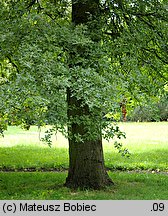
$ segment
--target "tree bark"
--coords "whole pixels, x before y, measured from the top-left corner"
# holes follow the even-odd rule
[[[103,152],[101,130],[101,122],[97,118],[102,115],[96,116],[95,112],[90,112],[88,105],[83,102],[82,99],[77,99],[72,93],[71,89],[69,87],[67,90],[67,99],[68,109],[67,114],[69,122],[68,128],[69,138],[69,167],[68,176],[66,180],[65,186],[72,188],[88,188],[99,189],[109,185],[113,184],[112,180],[109,177],[105,169]],[[98,11],[98,0],[93,0],[77,1],[75,0],[72,5],[72,20],[75,25],[83,23],[87,23],[91,16],[93,17]],[[94,121],[92,126],[88,126],[85,119],[89,119]],[[91,131],[92,134],[97,134],[94,139],[86,135]],[[77,136],[81,137],[81,141],[76,138]],[[78,121],[75,120],[78,119]]]

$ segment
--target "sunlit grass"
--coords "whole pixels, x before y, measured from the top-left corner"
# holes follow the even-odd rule
[[[131,158],[124,158],[117,154],[112,152],[116,151],[113,146],[113,141],[109,142],[110,143],[104,142],[104,148],[106,165],[111,168],[126,169],[146,169],[163,170],[168,171],[168,122],[158,122],[156,123],[119,123],[120,129],[126,133],[126,139],[121,141],[123,144],[123,146],[129,150],[131,154]]]
[[[127,140],[122,140],[124,147],[128,148],[131,153],[131,158],[123,158],[114,148],[112,139],[109,143],[103,141],[105,160],[106,167],[114,171],[108,173],[116,185],[99,191],[88,190],[82,191],[78,190],[76,191],[63,187],[67,174],[64,170],[68,168],[68,142],[61,134],[53,135],[53,144],[51,148],[38,139],[44,136],[44,131],[48,128],[42,128],[40,135],[37,127],[33,126],[29,131],[25,131],[17,127],[10,127],[5,133],[5,137],[0,139],[0,171],[17,171],[21,170],[26,172],[0,172],[0,199],[44,199],[81,200],[97,200],[109,200],[131,200],[135,199],[140,200],[162,200],[167,199],[168,189],[168,162],[168,122],[160,123],[119,123],[121,130],[125,131],[127,136]],[[65,172],[40,172],[45,170],[61,170]],[[37,172],[28,172],[29,168]],[[125,169],[125,173],[120,171]]]
[[[121,130],[125,131],[127,136],[127,140],[122,140],[124,147],[128,148],[131,153],[131,157],[129,158],[122,157],[114,148],[113,143],[115,141],[111,140],[108,144],[106,141],[103,142],[105,159],[105,163],[107,167],[112,169],[127,170],[139,169],[143,170],[147,170],[168,171],[168,122],[162,122],[158,123],[119,123]],[[10,127],[6,133],[4,138],[0,138],[0,169],[7,168],[14,169],[27,168],[31,167],[32,168],[38,169],[46,167],[49,168],[68,168],[68,143],[66,139],[59,133],[53,136],[53,144],[51,148],[39,140],[39,132],[37,127],[32,126],[30,131],[25,131],[17,127]],[[40,134],[40,138],[44,136],[44,131],[48,128],[43,128]]]
[[[42,128],[39,130],[37,126],[31,126],[29,131],[26,131],[20,128],[21,127],[12,126],[7,128],[9,129],[8,130],[4,132],[4,138],[0,137],[0,147],[8,147],[24,145],[26,146],[30,146],[49,147],[46,145],[41,140],[41,138],[43,138],[45,134],[45,131],[52,127],[47,126]],[[51,147],[55,147],[68,148],[68,142],[62,134],[58,133],[54,135],[53,136],[52,138],[53,142],[53,146]]]

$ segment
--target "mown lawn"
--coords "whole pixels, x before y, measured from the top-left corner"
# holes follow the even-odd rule
[[[140,173],[118,172],[109,172],[110,177],[112,178],[115,183],[115,185],[99,191],[89,190],[79,191],[81,190],[71,190],[63,186],[65,179],[67,175],[67,172],[37,172],[27,173],[20,172],[4,173],[0,172],[0,199],[3,200],[17,199],[26,200],[42,199],[43,200],[167,200],[168,196],[168,176],[162,174]]]
[[[124,147],[128,148],[131,153],[131,158],[124,158],[118,154],[113,145],[113,141],[103,143],[106,167],[111,170],[109,174],[115,183],[115,186],[99,191],[73,191],[63,187],[67,175],[68,161],[68,143],[66,139],[59,134],[53,137],[53,144],[51,148],[39,141],[39,135],[37,127],[31,127],[30,131],[24,131],[17,127],[10,127],[5,133],[5,137],[0,139],[0,199],[168,199],[168,194],[168,122],[160,123],[119,123],[122,130],[126,132],[127,136],[127,140],[122,140]],[[25,172],[2,172],[5,171],[27,171]],[[42,137],[45,129],[43,128],[40,136]],[[50,170],[50,172],[39,172],[43,170]],[[52,172],[55,170],[60,170],[63,172]],[[36,172],[26,172],[32,170]]]
[[[121,129],[126,132],[127,138],[126,140],[122,140],[124,147],[128,148],[131,153],[131,157],[129,158],[123,157],[115,150],[113,144],[113,140],[108,143],[104,140],[104,148],[105,162],[107,167],[111,169],[124,170],[133,170],[138,169],[143,170],[147,170],[168,171],[168,122],[163,122],[161,123],[120,123]],[[59,134],[53,137],[53,146],[50,148],[39,140],[38,128],[32,126],[30,131],[24,131],[17,127],[9,127],[9,130],[5,134],[5,138],[0,138],[0,169],[8,168],[16,170],[22,168],[30,168],[30,167],[38,169],[46,167],[47,168],[68,168],[68,142],[63,136]],[[41,135],[42,138],[45,129],[43,129]]]

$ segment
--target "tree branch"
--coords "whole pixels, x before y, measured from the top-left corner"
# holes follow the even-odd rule
[[[27,7],[27,9],[31,8],[36,2],[36,0],[32,0]]]
[[[168,64],[168,60],[166,60],[166,57],[164,60],[163,57],[162,57],[157,53],[156,49],[150,48],[152,49],[149,49],[144,47],[141,49],[151,53],[154,53],[157,58],[163,62],[161,63]]]
[[[19,73],[19,71],[18,67],[12,60],[10,56],[7,56],[8,61],[9,59],[9,63],[11,63],[14,68],[15,68],[18,73]]]

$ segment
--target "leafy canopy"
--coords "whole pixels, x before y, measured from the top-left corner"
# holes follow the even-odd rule
[[[168,22],[168,7],[166,1],[152,0],[148,1],[136,0],[132,1],[126,0],[101,0],[99,13],[96,18],[88,20],[87,25],[78,25],[75,28],[71,21],[71,2],[67,0],[50,1],[40,0],[35,1],[9,0],[1,0],[0,5],[0,61],[1,65],[0,76],[0,123],[1,133],[6,127],[6,123],[19,125],[20,124],[26,125],[30,123],[36,124],[40,126],[47,123],[55,125],[55,128],[60,130],[65,133],[65,125],[69,124],[67,117],[66,89],[70,88],[77,99],[83,101],[83,107],[86,103],[93,114],[94,112],[94,119],[88,119],[85,117],[86,124],[90,129],[94,127],[93,120],[96,121],[96,118],[101,121],[101,126],[114,137],[114,132],[118,133],[118,128],[114,127],[109,129],[108,122],[102,121],[102,116],[109,112],[115,113],[120,107],[120,103],[124,97],[132,101],[143,101],[149,97],[153,97],[161,93],[168,79],[167,74]],[[72,122],[81,120],[82,116],[78,119],[71,119]],[[89,137],[93,135],[91,129]],[[110,138],[106,134],[105,138]]]

